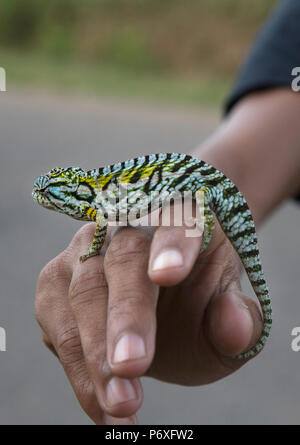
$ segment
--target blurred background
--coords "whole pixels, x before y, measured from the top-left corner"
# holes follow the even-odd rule
[[[36,281],[42,267],[68,245],[81,223],[38,207],[30,198],[34,178],[56,166],[80,166],[84,168],[94,168],[146,153],[165,151],[188,152],[210,135],[219,123],[222,104],[253,38],[276,2],[272,0],[92,0],[50,0],[46,3],[35,0],[0,0],[0,66],[7,70],[7,92],[0,92],[0,242],[2,254],[0,260],[0,324],[7,332],[7,352],[0,352],[0,424],[90,424],[89,420],[79,407],[59,363],[42,345],[40,331],[34,317],[34,297]],[[231,377],[207,387],[187,388],[144,379],[145,402],[138,415],[140,424],[299,424],[300,375],[298,371],[300,355],[291,350],[291,330],[299,324],[299,210],[294,203],[286,203],[265,225],[260,234],[263,261],[273,297],[275,322],[272,337],[263,354]]]
[[[6,66],[10,81],[37,86],[54,86],[64,90],[78,90],[131,98],[136,97],[195,105],[215,105],[220,103],[227,91],[233,76],[257,30],[276,2],[272,0],[191,0],[185,2],[178,0],[53,0],[46,2],[35,0],[0,0],[0,47],[1,63]]]

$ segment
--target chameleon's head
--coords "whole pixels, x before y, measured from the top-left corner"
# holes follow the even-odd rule
[[[52,210],[66,214],[76,219],[86,219],[81,209],[90,207],[94,197],[94,193],[93,189],[88,183],[86,179],[86,174],[81,168],[54,168],[46,175],[38,177],[35,182],[32,193],[33,198],[37,203],[46,208]]]

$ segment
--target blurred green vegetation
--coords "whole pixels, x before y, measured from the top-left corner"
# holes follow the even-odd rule
[[[0,65],[6,68],[8,81],[77,89],[86,89],[102,93],[177,101],[188,103],[220,103],[256,32],[277,0],[79,0],[49,0],[45,3],[38,0],[0,0]]]

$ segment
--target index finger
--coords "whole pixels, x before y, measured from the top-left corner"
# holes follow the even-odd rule
[[[93,383],[99,404],[106,413],[115,417],[129,417],[135,413],[141,402],[141,388],[137,379],[123,379],[112,375],[110,367],[107,361],[107,313],[108,289],[103,267],[103,255],[91,257],[87,262],[79,263],[80,254],[84,253],[86,247],[90,242],[95,228],[95,224],[90,224],[81,229],[81,236],[77,245],[77,250],[74,254],[73,272],[69,292],[69,301],[78,327],[84,356],[89,375]]]

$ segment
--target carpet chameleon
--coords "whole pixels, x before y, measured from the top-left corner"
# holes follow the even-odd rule
[[[243,359],[253,356],[261,350],[266,342],[270,332],[272,321],[272,312],[270,298],[261,263],[253,218],[245,200],[235,185],[224,174],[205,162],[188,155],[173,153],[160,153],[140,157],[114,164],[110,166],[86,171],[79,168],[54,168],[47,174],[36,179],[32,193],[34,200],[44,207],[70,216],[76,219],[97,222],[94,238],[86,254],[81,257],[81,262],[99,253],[105,239],[109,219],[111,212],[118,221],[125,216],[129,220],[128,214],[131,209],[138,211],[134,214],[138,217],[153,208],[153,193],[157,198],[157,207],[161,207],[165,197],[175,192],[190,191],[197,203],[200,191],[204,197],[204,229],[202,251],[206,248],[211,239],[214,228],[214,213],[226,235],[240,257],[262,309],[264,320],[263,332],[257,344],[250,350],[235,357]],[[127,207],[124,207],[124,201],[119,195],[122,188],[126,188]],[[143,191],[144,202],[138,198]]]

